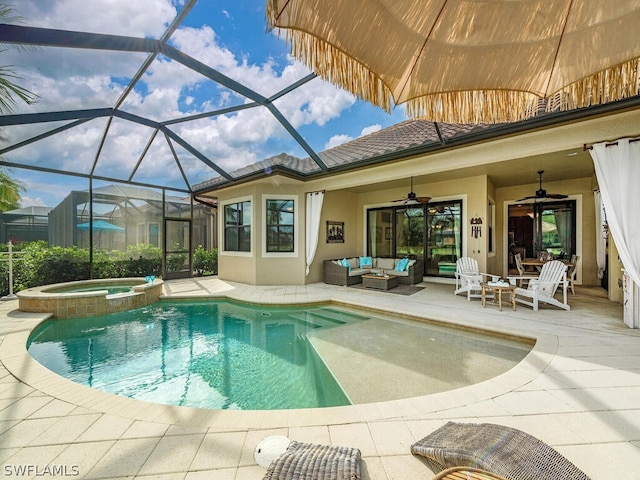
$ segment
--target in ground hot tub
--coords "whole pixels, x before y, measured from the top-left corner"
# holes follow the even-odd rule
[[[17,293],[20,311],[38,313],[51,313],[58,318],[72,318],[106,314],[124,311],[155,303],[159,298],[162,292],[163,281],[158,279],[148,282],[145,278],[139,277],[123,278],[88,280],[40,286],[23,290]]]

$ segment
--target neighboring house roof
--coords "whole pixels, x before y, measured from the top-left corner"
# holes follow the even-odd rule
[[[53,207],[39,206],[30,206],[3,212],[0,215],[5,216],[21,217],[28,216],[47,216]]]
[[[118,197],[141,200],[158,201],[162,201],[162,192],[144,187],[139,187],[135,186],[110,184],[102,187],[93,188],[93,196],[112,197]],[[189,203],[189,198],[179,197],[170,195],[166,195],[166,200],[172,202]],[[89,193],[91,190],[83,190],[82,193]]]
[[[479,125],[461,125],[431,122],[424,120],[408,120],[319,153],[319,157],[326,165],[330,171],[340,170],[372,161],[383,161],[385,156],[396,154],[431,145],[440,146],[456,138],[486,131],[495,126]],[[322,172],[319,166],[309,157],[302,159],[283,153],[278,155],[244,167],[230,173],[234,179],[242,179],[275,169],[304,177]],[[194,186],[194,190],[201,191],[218,186],[229,182],[223,177],[216,177]]]

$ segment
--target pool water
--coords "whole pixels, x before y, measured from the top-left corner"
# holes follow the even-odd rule
[[[311,330],[335,328],[351,323],[366,320],[366,316],[345,312],[326,306],[265,308],[226,301],[207,301],[199,303],[160,302],[148,307],[110,315],[90,318],[47,321],[32,334],[28,346],[29,353],[42,364],[56,373],[75,382],[115,394],[164,404],[221,409],[282,409],[349,405],[349,399],[305,338]]]
[[[398,318],[367,311],[326,305],[277,307],[252,305],[225,300],[196,302],[160,302],[136,310],[89,318],[46,321],[33,332],[28,343],[28,351],[39,362],[54,372],[77,383],[122,396],[164,404],[219,409],[267,410],[337,406],[399,399],[445,391],[481,382],[509,370],[525,357],[531,349],[530,343]]]
[[[48,290],[49,293],[76,293],[87,292],[102,291],[106,290],[108,295],[118,294],[123,293],[128,293],[133,291],[133,285],[104,285],[102,286],[93,286],[83,287],[79,286],[59,288]]]

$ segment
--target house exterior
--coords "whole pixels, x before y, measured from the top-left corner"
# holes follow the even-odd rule
[[[48,240],[48,215],[53,207],[39,206],[29,206],[0,213],[0,236],[2,244],[12,240],[13,243],[28,242],[42,240]]]
[[[510,268],[510,253],[518,226],[518,207],[534,208],[539,203],[549,204],[560,228],[561,218],[571,219],[571,227],[554,247],[560,255],[578,254],[582,260],[577,273],[577,285],[601,285],[597,274],[594,190],[598,188],[592,160],[585,145],[640,134],[640,109],[635,103],[624,109],[624,103],[604,108],[596,107],[570,112],[544,115],[531,121],[492,126],[468,126],[437,124],[421,120],[410,120],[318,154],[325,168],[309,158],[299,159],[283,154],[233,172],[233,182],[219,177],[196,187],[199,194],[216,198],[219,205],[219,278],[257,285],[284,284],[298,285],[323,281],[322,260],[366,255],[390,240],[389,256],[401,254],[418,255],[425,258],[425,276],[438,280],[452,277],[451,265],[458,256],[473,256],[483,271],[507,276]],[[324,191],[317,250],[308,275],[306,271],[306,193]],[[570,215],[562,217],[554,199],[521,199],[535,194],[539,187],[537,171],[545,171],[544,189],[566,195],[562,201]],[[610,241],[608,286],[611,300],[619,300],[621,292],[617,285],[620,271],[614,244]],[[403,217],[423,217],[424,233],[407,246],[407,225]],[[402,203],[411,189],[418,196],[428,196],[430,200],[416,211]],[[328,239],[328,228],[343,224],[342,240],[337,242]],[[287,248],[272,248],[275,231]],[[273,215],[276,205],[286,205],[289,211]]]

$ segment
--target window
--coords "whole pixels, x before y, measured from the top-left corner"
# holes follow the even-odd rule
[[[157,247],[160,245],[159,234],[159,225],[156,223],[149,223],[148,228],[148,242],[149,244]]]
[[[283,252],[294,252],[295,247],[294,236],[294,200],[290,199],[268,199],[266,202],[266,253]]]
[[[251,225],[252,221],[251,210],[251,201],[241,202],[230,204],[224,206],[224,251],[251,252]]]
[[[158,223],[139,223],[137,226],[137,243],[148,244],[154,246],[159,247],[160,243],[159,238],[159,227]]]

